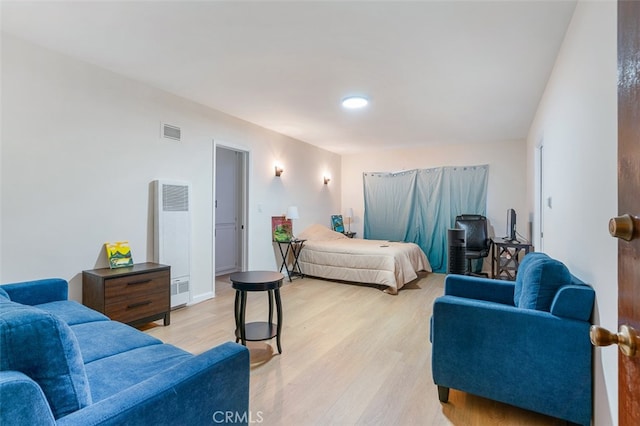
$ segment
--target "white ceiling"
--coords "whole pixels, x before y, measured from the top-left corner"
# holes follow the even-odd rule
[[[2,2],[2,30],[8,33],[190,99],[248,121],[338,153],[439,143],[473,143],[525,139],[575,6],[575,1],[316,1],[292,1],[246,1]],[[349,94],[364,94],[371,100],[368,109],[356,111],[344,111],[339,101]]]

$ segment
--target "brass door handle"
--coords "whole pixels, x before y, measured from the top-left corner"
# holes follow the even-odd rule
[[[590,326],[590,340],[594,346],[608,346],[612,344],[617,344],[622,353],[627,356],[632,357],[638,354],[638,348],[640,345],[640,337],[633,327],[626,325],[621,325],[618,333],[615,334],[601,327],[594,325]]]
[[[631,241],[636,235],[636,229],[635,222],[637,219],[628,214],[609,219],[609,232],[611,236],[622,239],[627,241]]]

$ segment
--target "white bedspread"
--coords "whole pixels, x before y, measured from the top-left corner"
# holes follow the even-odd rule
[[[306,240],[299,257],[299,263],[303,273],[307,275],[330,279],[382,285],[387,286],[386,293],[395,294],[404,285],[418,277],[417,272],[422,271],[433,271],[424,253],[415,243],[393,242],[378,240],[351,239],[320,225],[312,225],[297,237]]]

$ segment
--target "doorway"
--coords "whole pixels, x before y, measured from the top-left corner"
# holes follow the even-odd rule
[[[536,147],[535,158],[535,191],[536,195],[535,200],[535,228],[532,233],[532,242],[537,251],[544,251],[544,213],[545,209],[544,186],[544,145],[542,137]]]
[[[215,276],[218,276],[245,270],[247,255],[247,234],[246,236],[248,180],[247,176],[248,152],[234,148],[220,145],[216,145],[214,158],[215,170],[214,216],[215,230],[214,234],[215,246]]]

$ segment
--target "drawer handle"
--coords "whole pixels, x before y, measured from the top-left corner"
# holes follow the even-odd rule
[[[140,302],[128,305],[127,308],[127,309],[131,309],[147,305],[151,304],[152,302],[151,300],[147,300],[147,301]]]
[[[143,279],[143,280],[128,282],[127,285],[135,285],[147,283],[152,281],[152,279]]]

